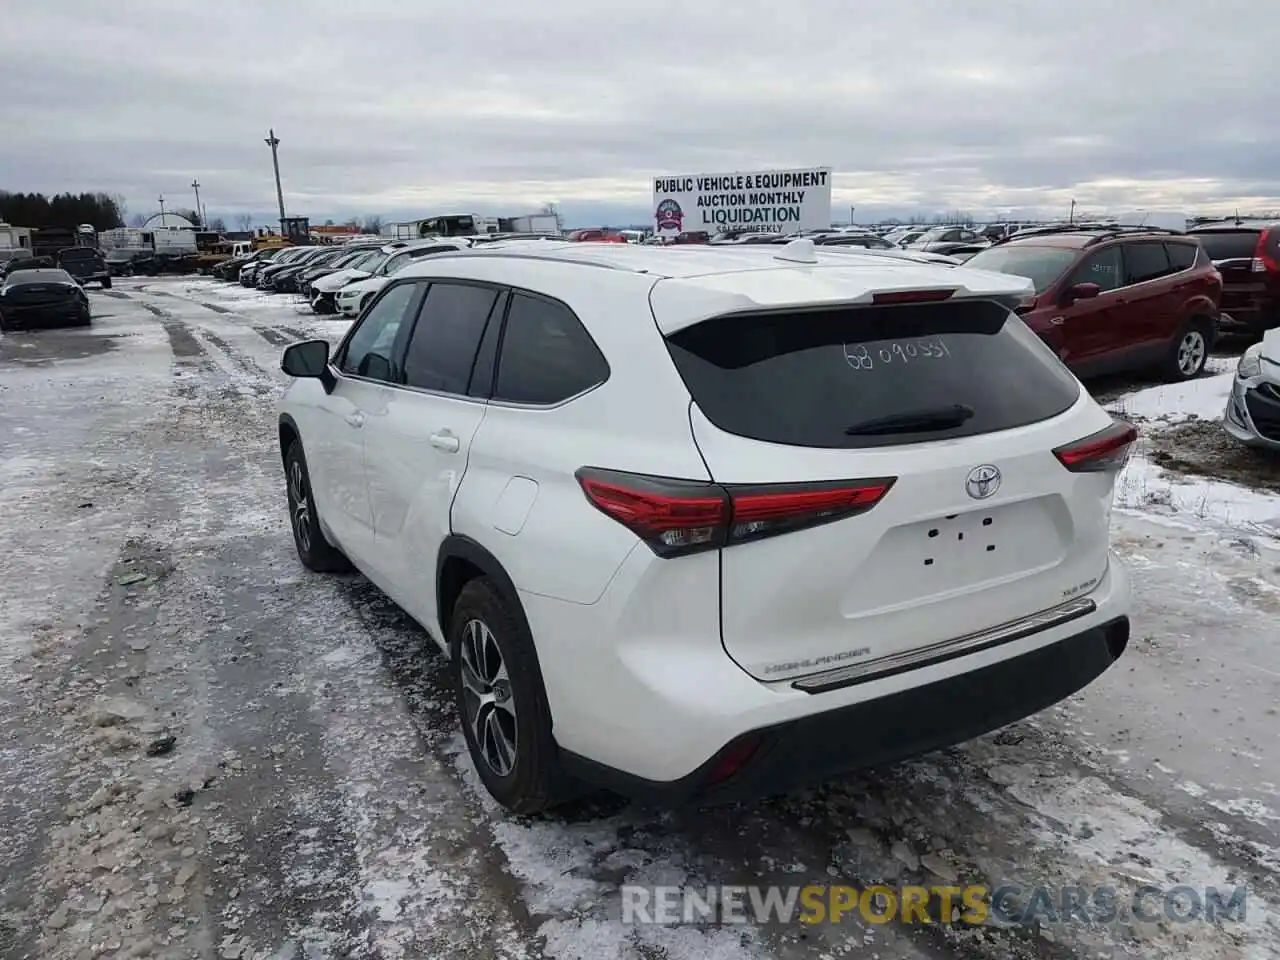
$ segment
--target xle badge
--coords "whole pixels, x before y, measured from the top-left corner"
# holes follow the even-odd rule
[[[1000,470],[993,465],[985,464],[974,468],[969,472],[965,485],[966,491],[971,498],[980,500],[988,498],[996,493],[1000,486],[1002,477]]]

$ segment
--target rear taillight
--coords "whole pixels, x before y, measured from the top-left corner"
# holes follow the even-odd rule
[[[668,557],[742,543],[829,522],[866,512],[878,503],[892,487],[895,478],[770,485],[727,485],[650,476],[586,467],[575,474],[587,498],[593,505],[634,532],[659,556]]]
[[[1280,227],[1273,227],[1262,232],[1255,249],[1252,267],[1254,272],[1280,273]]]
[[[1121,469],[1124,464],[1137,437],[1137,430],[1132,424],[1115,418],[1111,426],[1075,442],[1055,449],[1054,454],[1067,469],[1076,472],[1101,472]]]

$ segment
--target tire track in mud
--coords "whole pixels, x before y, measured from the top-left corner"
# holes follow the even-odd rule
[[[106,681],[93,692],[138,703],[143,716],[97,728],[88,702],[68,714],[62,740],[74,751],[107,736],[111,762],[82,774],[73,798],[72,830],[58,833],[27,928],[44,935],[32,954],[47,960],[74,960],[85,943],[121,944],[150,956],[298,956],[363,959],[448,956],[466,960],[516,960],[537,955],[537,934],[488,839],[482,816],[445,759],[424,745],[407,720],[397,685],[388,682],[357,596],[348,594],[343,581],[304,573],[290,552],[272,411],[241,392],[222,389],[228,371],[213,359],[210,346],[236,364],[237,374],[271,383],[268,373],[221,338],[194,331],[164,309],[141,303],[164,327],[174,353],[176,409],[150,408],[168,427],[145,433],[150,468],[136,483],[135,498],[146,503],[138,536],[125,545],[93,622],[77,642],[76,660]],[[178,739],[161,760],[145,756],[146,738],[168,733]],[[120,585],[134,573],[147,580]]]
[[[311,339],[311,335],[294,327],[278,324],[274,327],[252,321],[248,316],[234,309],[204,300],[182,297],[168,291],[148,289],[148,293],[157,294],[195,304],[220,315],[232,317],[246,322],[247,326],[273,346],[283,347],[295,341]]]

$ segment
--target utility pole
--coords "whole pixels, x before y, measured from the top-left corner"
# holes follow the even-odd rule
[[[201,204],[199,190],[200,185],[197,178],[193,180],[191,185],[195,194],[195,212],[200,221],[200,227],[207,228]]]
[[[275,135],[272,128],[265,142],[271,147],[280,221],[280,231],[283,236],[285,232],[284,222],[285,218],[285,212],[278,157],[278,148],[280,141]]]
[[[855,207],[851,205],[849,209],[850,219],[848,224],[852,227],[854,224],[854,215]]]
[[[1074,223],[1074,212],[1077,204],[1075,199],[1072,199],[1071,201],[1069,217],[1069,223]]]

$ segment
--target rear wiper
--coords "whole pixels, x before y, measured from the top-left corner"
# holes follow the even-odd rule
[[[951,429],[959,426],[975,415],[975,411],[970,407],[959,403],[947,406],[927,409],[880,417],[858,422],[846,428],[844,432],[848,436],[877,435],[896,433],[925,432]]]

